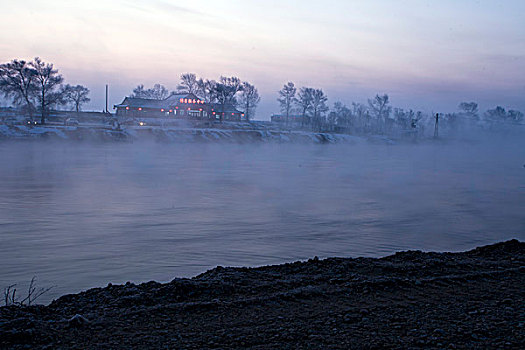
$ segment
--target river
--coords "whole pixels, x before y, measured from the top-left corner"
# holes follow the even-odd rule
[[[38,301],[46,303],[61,295],[112,283],[155,281],[168,281],[176,277],[191,277],[216,266],[256,266],[319,257],[384,256],[400,250],[458,251],[513,238],[525,239],[525,142],[502,138],[497,141],[431,142],[416,144],[375,144],[367,142],[339,145],[249,144],[78,143],[58,142],[1,142],[0,148],[0,288],[16,282],[22,290],[34,275],[39,286],[56,286]]]

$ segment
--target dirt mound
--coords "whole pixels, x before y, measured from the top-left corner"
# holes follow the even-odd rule
[[[403,252],[381,259],[361,258],[353,259],[333,258],[254,268],[230,268],[218,267],[191,279],[177,279],[165,284],[150,282],[142,284],[110,285],[73,295],[66,295],[46,306],[0,308],[0,348],[76,348],[80,349],[121,348],[247,348],[256,349],[279,348],[519,348],[525,341],[524,321],[525,315],[525,244],[513,240],[460,253],[426,253],[415,251]]]

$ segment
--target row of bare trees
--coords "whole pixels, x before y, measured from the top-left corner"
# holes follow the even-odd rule
[[[71,105],[77,112],[81,110],[81,105],[90,101],[89,94],[89,89],[81,85],[74,86],[69,84],[63,85],[64,79],[58,72],[51,63],[47,63],[36,57],[33,61],[15,60],[0,65],[0,91],[5,98],[12,100],[15,105],[24,109],[27,114],[31,116],[36,112],[40,112],[41,122],[43,125],[50,109],[59,105]]]
[[[350,107],[341,102],[335,102],[331,110],[327,104],[328,98],[322,90],[306,87],[296,88],[293,82],[287,82],[278,93],[278,100],[280,106],[281,114],[286,124],[297,126],[297,116],[300,120],[300,126],[320,131],[331,131],[338,130],[347,132],[358,133],[392,134],[402,132],[423,132],[425,125],[429,126],[435,124],[435,114],[431,115],[410,109],[392,108],[388,94],[379,94],[368,100],[367,104],[352,103]],[[500,106],[488,110],[481,116],[478,110],[478,104],[474,102],[463,102],[458,105],[459,112],[440,115],[441,121],[443,127],[454,130],[475,125],[492,127],[506,123],[523,123],[523,113],[516,110],[506,110]]]
[[[289,124],[292,115],[300,117],[302,127],[306,126],[316,130],[325,130],[344,129],[346,130],[360,128],[364,130],[373,127],[378,131],[388,125],[388,121],[392,108],[389,104],[389,99],[388,95],[377,95],[372,99],[368,101],[368,106],[356,103],[349,107],[341,102],[336,102],[331,110],[327,104],[328,98],[322,89],[318,89],[307,87],[302,87],[298,90],[293,82],[288,82],[278,93],[279,95],[277,99],[286,124]]]
[[[458,112],[442,114],[442,119],[448,129],[456,130],[473,125],[480,125],[492,129],[497,128],[503,125],[521,124],[524,120],[524,114],[517,110],[512,109],[506,110],[502,106],[497,106],[493,109],[489,109],[482,114],[480,113],[477,102],[461,102],[458,107]]]
[[[153,88],[145,89],[143,85],[138,85],[133,91],[131,97],[141,98],[156,99],[162,100],[168,97],[172,94],[181,93],[193,94],[207,102],[217,104],[222,108],[221,119],[226,109],[233,107],[241,109],[245,114],[247,121],[253,119],[257,105],[261,100],[257,89],[255,86],[246,81],[242,81],[236,77],[227,77],[221,76],[219,81],[200,78],[197,78],[196,74],[190,73],[181,74],[180,82],[176,91],[169,92],[163,85],[155,84]]]

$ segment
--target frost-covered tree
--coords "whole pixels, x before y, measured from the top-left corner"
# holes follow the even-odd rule
[[[181,75],[180,80],[181,78],[181,81],[177,88],[178,92],[183,93],[193,94],[197,94],[199,89],[199,82],[195,73],[186,73]]]
[[[354,117],[356,122],[355,123],[360,132],[364,132],[368,131],[369,127],[369,116],[367,108],[367,106],[361,103],[357,103],[353,102],[352,105],[352,114]]]
[[[328,99],[327,97],[321,89],[315,89],[312,94],[312,99],[311,106],[313,121],[313,127],[317,127],[320,130],[324,123],[325,114],[329,109],[326,103]]]
[[[397,126],[402,129],[407,130],[411,128],[414,120],[416,120],[416,113],[411,109],[407,111],[401,108],[395,108],[393,113],[394,115],[394,120]]]
[[[460,111],[460,117],[468,121],[479,121],[479,117],[478,104],[474,102],[461,102],[458,107]]]
[[[245,116],[247,121],[250,121],[254,116],[257,105],[260,101],[260,97],[258,91],[256,87],[247,82],[242,82],[242,89],[239,98],[239,102],[244,110]]]
[[[59,90],[60,85],[63,81],[63,77],[58,72],[58,70],[54,69],[53,64],[43,62],[38,56],[28,64],[34,69],[35,73],[34,81],[35,85],[37,98],[41,112],[41,123],[44,124],[49,108],[61,101],[62,96]]]
[[[352,112],[347,106],[340,102],[335,102],[333,109],[333,119],[329,117],[329,123],[345,128],[350,128],[353,124],[353,117]]]
[[[507,115],[507,119],[510,121],[514,123],[520,123],[522,122],[524,118],[524,114],[520,111],[514,110],[508,110]]]
[[[30,113],[34,110],[34,106],[36,91],[36,87],[35,83],[36,79],[36,72],[32,66],[27,62],[23,60],[17,60],[15,59],[8,63],[0,64],[0,91],[6,99],[9,99],[13,101],[15,105],[24,106],[26,110]]]
[[[295,102],[295,95],[297,90],[293,82],[289,82],[284,85],[282,89],[278,92],[279,96],[277,100],[280,105],[281,113],[285,115],[286,119],[286,124],[288,124],[289,118]]]
[[[493,109],[490,109],[485,112],[484,117],[485,121],[491,125],[495,125],[495,124],[503,122],[506,120],[507,114],[506,110],[502,107],[498,106]]]
[[[447,113],[442,116],[440,116],[440,120],[439,123],[443,124],[447,128],[452,131],[458,129],[460,123],[460,119],[458,113]]]
[[[295,101],[298,107],[301,112],[302,120],[302,125],[309,124],[309,118],[308,113],[311,111],[312,107],[314,88],[303,87],[299,89],[298,97]]]
[[[381,95],[377,94],[373,99],[368,99],[369,110],[372,116],[377,122],[378,132],[385,131],[385,126],[387,122],[387,119],[389,119],[392,108],[389,104],[389,97],[387,94]]]
[[[523,114],[519,111],[514,110],[510,110],[506,111],[503,107],[498,106],[493,109],[490,109],[485,112],[484,117],[485,121],[489,123],[490,125],[495,126],[499,124],[506,123],[520,123],[523,119]]]

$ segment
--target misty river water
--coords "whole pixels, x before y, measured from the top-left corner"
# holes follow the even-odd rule
[[[57,286],[39,301],[46,302],[61,295],[111,283],[165,281],[178,277],[190,277],[216,266],[252,266],[283,263],[315,256],[330,257],[384,256],[402,250],[458,251],[513,238],[525,239],[525,143],[504,139],[497,142],[431,142],[420,144],[373,144],[366,142],[348,145],[237,144],[86,143],[2,142],[0,147],[0,289],[16,282],[21,288],[35,275],[39,286]]]

